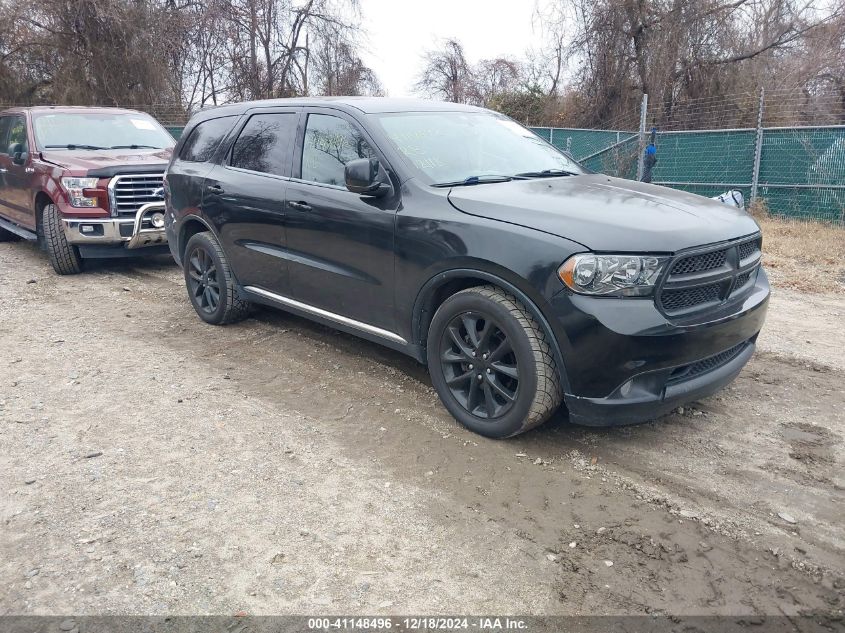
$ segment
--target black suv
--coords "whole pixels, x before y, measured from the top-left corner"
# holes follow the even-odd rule
[[[509,437],[541,424],[564,402],[571,421],[599,425],[632,423],[656,417],[685,402],[710,394],[732,381],[752,355],[765,315],[770,289],[761,263],[760,227],[745,212],[696,195],[592,173],[523,127],[498,113],[455,104],[376,98],[310,98],[254,102],[216,108],[196,115],[185,129],[165,176],[166,228],[171,252],[183,268],[189,297],[201,319],[219,325],[245,317],[256,302],[281,308],[400,350],[428,365],[434,387],[451,414],[470,429],[491,437]]]

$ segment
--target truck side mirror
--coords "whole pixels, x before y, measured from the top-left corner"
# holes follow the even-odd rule
[[[26,157],[26,152],[24,152],[23,144],[19,143],[14,143],[9,146],[8,151],[8,155],[11,157],[14,164],[21,165],[25,163]]]
[[[390,191],[391,187],[381,167],[378,158],[363,158],[350,161],[346,163],[344,171],[346,187],[349,191],[363,195],[378,197],[385,195]]]

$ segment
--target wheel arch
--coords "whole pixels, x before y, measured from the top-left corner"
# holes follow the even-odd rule
[[[180,224],[178,234],[177,250],[179,258],[179,262],[181,265],[187,244],[191,237],[196,234],[207,230],[213,233],[216,238],[216,233],[209,223],[201,217],[194,215],[189,215],[184,218]]]
[[[538,300],[532,297],[532,292],[497,273],[477,268],[468,267],[445,270],[431,277],[421,288],[414,304],[412,320],[412,341],[424,351],[429,326],[436,310],[448,297],[464,289],[484,285],[494,285],[514,295],[527,309],[543,329],[551,345],[563,389],[568,392],[569,386],[562,352],[558,338],[549,320],[538,305]]]
[[[42,228],[42,212],[45,207],[50,204],[54,204],[54,201],[49,194],[42,190],[39,190],[34,197],[34,204],[36,228],[36,233],[40,239],[43,235]]]

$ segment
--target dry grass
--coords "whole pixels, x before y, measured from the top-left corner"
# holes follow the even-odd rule
[[[766,216],[757,209],[750,209],[762,228],[763,238],[763,262],[773,284],[805,292],[822,293],[845,293],[845,227],[816,222],[800,222],[780,219]]]

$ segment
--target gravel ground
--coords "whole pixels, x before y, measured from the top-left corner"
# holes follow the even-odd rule
[[[199,322],[187,300],[179,272],[168,259],[97,263],[84,275],[59,279],[33,245],[0,243],[0,614],[467,613],[558,614],[840,614],[845,610],[845,481],[842,444],[845,433],[845,296],[775,292],[759,352],[736,382],[721,393],[652,423],[620,429],[588,430],[557,419],[530,433],[508,441],[489,441],[459,428],[439,403],[423,367],[397,353],[277,311],[265,310],[241,324],[218,329]]]

